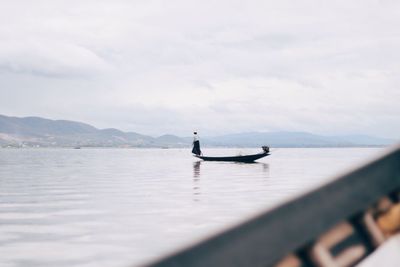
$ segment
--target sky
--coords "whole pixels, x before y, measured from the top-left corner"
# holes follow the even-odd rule
[[[20,117],[31,116],[82,121],[100,128],[114,128],[156,136],[168,133],[189,137],[194,129],[204,136],[255,131],[303,131],[326,135],[364,134],[390,138],[400,138],[400,2],[395,0],[331,1],[312,0],[290,1],[180,0],[159,1],[45,0],[32,1],[12,0],[0,0],[0,114]]]

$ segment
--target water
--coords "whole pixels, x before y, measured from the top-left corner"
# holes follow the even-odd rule
[[[126,266],[139,264],[174,250],[241,221],[246,217],[254,215],[326,182],[339,172],[361,162],[383,150],[376,148],[345,148],[309,149],[284,149],[272,150],[272,155],[252,164],[201,162],[190,156],[188,149],[23,149],[0,149],[0,266]],[[210,155],[236,155],[239,149],[203,149]],[[254,153],[255,149],[242,149],[241,153]]]

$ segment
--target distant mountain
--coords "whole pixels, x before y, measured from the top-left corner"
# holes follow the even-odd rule
[[[27,117],[23,118],[11,117],[0,115],[0,132],[6,134],[28,136],[58,135],[81,134],[89,134],[94,133],[98,130],[96,128],[90,125],[78,122],[69,121],[63,120],[50,120],[37,117]]]
[[[98,129],[90,125],[78,122],[62,120],[52,120],[36,117],[28,117],[24,118],[10,117],[0,115],[0,145],[5,146],[26,146],[33,147],[37,146],[52,147],[73,147],[77,146],[112,147],[155,147],[163,145],[157,143],[156,139],[150,136],[143,135],[133,132],[125,132],[115,129]]]
[[[248,133],[243,133],[219,136],[215,137],[207,138],[202,142],[210,146],[232,146],[253,147],[265,145],[276,147],[337,147],[360,146],[383,146],[392,144],[396,141],[393,140],[362,135],[338,136],[324,136],[303,132],[252,132]]]
[[[179,146],[184,147],[190,145],[191,142],[186,139],[174,135],[168,134],[164,135],[163,135],[155,139],[157,143],[164,144],[164,147],[174,147]]]
[[[114,128],[104,129],[99,129],[87,124],[79,122],[63,120],[52,120],[36,117],[27,117],[23,118],[11,117],[0,115],[0,146],[5,147],[38,147],[115,147],[163,147],[167,148],[178,147],[189,147],[192,141],[192,137],[180,137],[170,134],[154,137],[133,132],[124,132]],[[258,147],[264,145],[268,145],[274,147],[317,147],[360,146],[384,146],[394,143],[394,140],[361,135],[337,136],[324,136],[303,132],[250,132],[211,137],[205,137],[200,139],[203,146],[224,147]]]

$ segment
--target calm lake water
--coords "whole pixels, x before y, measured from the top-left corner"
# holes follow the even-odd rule
[[[285,149],[272,149],[272,155],[252,164],[201,162],[192,157],[188,149],[8,149],[0,150],[0,266],[108,266],[134,266],[169,252],[241,221],[246,218],[329,181],[335,175],[380,153],[383,148],[307,148]],[[203,149],[208,155],[234,155],[239,152],[246,153],[258,152],[258,149]]]

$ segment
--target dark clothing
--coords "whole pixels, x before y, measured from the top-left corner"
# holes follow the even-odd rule
[[[201,155],[200,144],[200,143],[198,140],[193,142],[193,146],[192,153],[197,155]]]

